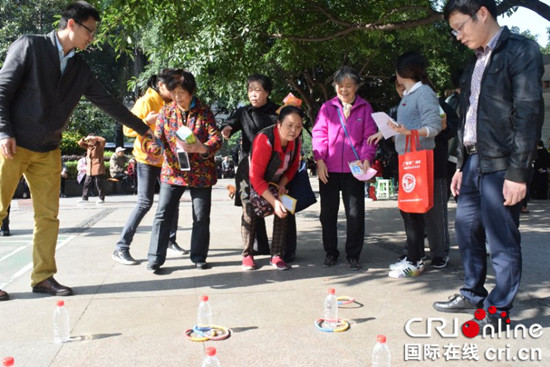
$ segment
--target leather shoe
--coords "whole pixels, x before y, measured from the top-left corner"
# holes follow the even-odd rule
[[[482,320],[472,319],[471,321],[475,322],[479,327],[479,331],[478,335],[486,335],[492,337],[494,333],[495,335],[502,331],[505,331],[508,326],[504,319],[487,314]],[[486,328],[484,333],[484,327],[488,325],[492,326]],[[499,319],[501,320],[499,324]]]
[[[433,306],[437,311],[451,313],[460,312],[469,313],[481,307],[481,305],[475,305],[468,300],[462,295],[456,293],[449,301],[445,302],[434,302]]]
[[[72,289],[66,286],[60,284],[52,277],[51,277],[35,285],[32,289],[34,293],[45,293],[56,296],[69,296],[73,294]]]
[[[7,292],[0,290],[0,301],[4,301],[9,300],[9,294]]]
[[[182,248],[175,242],[170,242],[168,246],[168,249],[176,253],[181,255],[185,255],[189,253],[189,251]]]

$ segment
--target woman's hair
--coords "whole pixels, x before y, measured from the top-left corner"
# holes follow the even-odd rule
[[[253,74],[247,77],[247,89],[252,82],[256,82],[260,83],[263,89],[269,94],[271,93],[272,89],[272,82],[270,78],[264,75],[260,74]]]
[[[435,89],[431,81],[428,77],[426,71],[427,66],[427,62],[425,58],[419,53],[415,51],[408,51],[398,56],[396,63],[396,71],[399,76],[406,79],[411,79],[417,82],[419,81],[429,86],[433,89]]]
[[[476,13],[481,7],[485,7],[496,21],[497,15],[497,8],[495,0],[449,0],[444,8],[444,19],[448,22],[450,17],[452,13],[457,12],[467,15],[469,15],[472,19],[476,20]]]
[[[160,70],[159,74],[154,74],[150,76],[146,83],[146,87],[153,89],[158,92],[159,92],[158,83],[161,82],[166,84],[168,79],[172,76],[175,75],[175,69],[165,68],[167,69],[164,69]]]
[[[333,79],[333,83],[336,84],[340,84],[342,83],[344,79],[348,78],[355,82],[355,84],[359,86],[360,85],[362,81],[360,76],[355,69],[349,66],[344,66],[335,72]]]
[[[66,28],[68,20],[72,19],[78,24],[79,24],[85,21],[90,17],[92,17],[98,22],[100,21],[100,17],[98,11],[92,6],[88,3],[84,1],[78,1],[71,4],[62,12],[61,17],[58,24],[58,29],[62,30]]]
[[[281,123],[287,116],[292,114],[296,114],[299,116],[303,119],[304,117],[304,113],[302,109],[298,107],[292,105],[288,105],[283,107],[282,107],[279,113],[278,121]]]
[[[168,91],[173,91],[179,86],[188,92],[193,95],[196,89],[196,84],[194,76],[189,72],[182,69],[176,69],[170,71],[166,73],[166,78],[165,83]]]

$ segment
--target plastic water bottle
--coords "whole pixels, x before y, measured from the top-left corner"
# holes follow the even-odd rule
[[[372,367],[390,367],[391,363],[391,358],[390,351],[386,343],[386,335],[377,335],[377,342],[373,350],[372,355]]]
[[[209,298],[206,294],[201,297],[201,301],[198,308],[197,329],[202,332],[208,332],[211,330],[212,320],[212,310],[209,302]]]
[[[57,301],[57,306],[54,312],[53,318],[54,340],[55,343],[64,343],[69,340],[70,330],[70,326],[69,315],[64,305],[64,301],[62,300]]]
[[[338,322],[338,305],[335,294],[335,289],[330,288],[324,302],[324,327],[332,330],[337,326]]]
[[[2,362],[2,366],[5,367],[9,367],[14,366],[14,358],[12,357],[5,357]]]
[[[219,367],[221,366],[219,361],[217,357],[216,356],[216,349],[213,347],[207,347],[205,351],[206,351],[206,356],[204,360],[203,359],[202,367]]]

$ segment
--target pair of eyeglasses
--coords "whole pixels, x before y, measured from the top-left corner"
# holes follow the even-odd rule
[[[457,37],[459,33],[461,33],[463,28],[468,21],[472,20],[472,19],[471,15],[467,20],[462,23],[455,29],[451,30],[451,34],[455,37]]]
[[[75,21],[75,23],[76,23],[82,27],[89,32],[92,37],[95,37],[96,33],[96,31],[81,23],[82,22]]]

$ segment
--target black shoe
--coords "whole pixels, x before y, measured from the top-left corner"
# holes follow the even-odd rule
[[[295,252],[291,252],[284,255],[283,256],[283,261],[287,263],[292,263],[295,259]]]
[[[9,228],[2,228],[1,231],[1,236],[11,236],[11,234]]]
[[[509,324],[507,324],[505,319],[488,314],[481,320],[473,319],[469,321],[474,322],[478,325],[479,329],[478,335],[484,335],[492,337],[495,334],[497,334],[502,331],[505,331]]]
[[[455,294],[452,298],[450,297],[449,301],[445,302],[436,302],[432,305],[437,311],[450,313],[461,312],[469,313],[481,307],[481,305],[475,305],[468,300],[463,296],[459,294]]]
[[[189,251],[182,248],[175,242],[170,242],[168,246],[168,249],[181,255],[185,255],[189,253]]]
[[[138,260],[137,262],[130,254],[128,249],[124,249],[122,250],[115,250],[112,255],[112,259],[124,265],[134,265],[138,264]]]
[[[69,296],[73,294],[72,289],[66,286],[59,284],[52,276],[34,286],[31,290],[35,293],[45,293],[56,296]]]
[[[205,262],[196,262],[195,265],[196,268],[199,269],[203,270],[208,269],[210,268],[209,264],[208,264]]]
[[[338,258],[336,256],[332,255],[326,255],[323,265],[326,267],[330,267],[336,265],[337,261]]]
[[[358,259],[352,258],[348,259],[350,270],[354,271],[358,271],[360,269],[360,265]]]
[[[160,265],[155,263],[148,263],[147,266],[147,270],[154,272],[156,272],[160,269]]]
[[[432,261],[431,262],[431,267],[438,269],[444,268],[447,266],[449,258],[446,256],[444,257],[434,257]]]
[[[0,301],[5,301],[10,299],[8,298],[10,298],[8,293],[4,291],[0,290]]]

